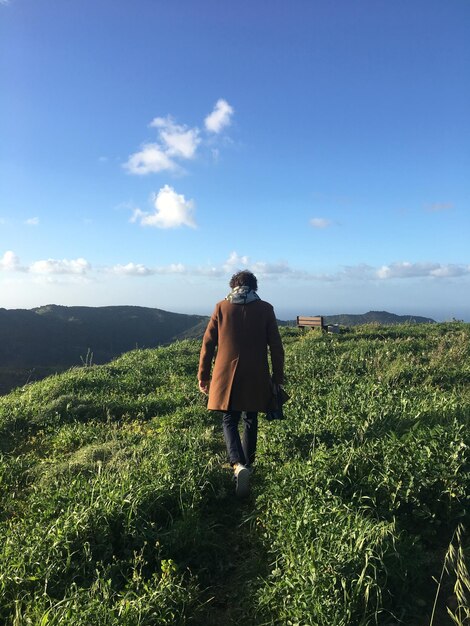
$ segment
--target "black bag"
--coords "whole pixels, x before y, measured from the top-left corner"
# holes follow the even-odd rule
[[[289,395],[285,391],[280,385],[274,385],[273,394],[271,403],[272,407],[265,415],[265,419],[269,421],[280,420],[285,419],[283,408],[284,403],[288,401]]]

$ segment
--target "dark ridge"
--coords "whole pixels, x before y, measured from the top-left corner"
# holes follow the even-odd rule
[[[354,326],[371,323],[376,323],[386,325],[393,325],[407,323],[419,324],[426,323],[436,323],[434,319],[426,317],[411,315],[398,315],[384,311],[370,311],[364,314],[343,314],[324,317],[327,324],[338,324],[348,326]]]
[[[101,364],[113,359],[123,353],[136,348],[151,348],[170,343],[178,339],[201,336],[208,320],[206,316],[180,314],[152,308],[132,306],[74,307],[48,305],[28,310],[20,309],[12,310],[0,309],[0,393],[7,393],[12,388],[86,362]]]

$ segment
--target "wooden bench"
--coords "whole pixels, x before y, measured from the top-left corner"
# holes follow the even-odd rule
[[[297,327],[303,328],[307,327],[312,328],[319,328],[323,331],[327,331],[327,326],[325,326],[323,320],[323,316],[297,316]]]

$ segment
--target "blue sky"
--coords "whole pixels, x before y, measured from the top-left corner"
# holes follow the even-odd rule
[[[278,317],[286,319],[299,314],[361,313],[369,309],[470,320],[470,208],[469,204],[470,156],[470,3],[466,0],[325,1],[315,0],[167,1],[153,0],[0,0],[0,307],[25,309],[50,303],[93,306],[132,304],[190,313],[210,313],[215,302],[225,297],[232,272],[248,267],[258,275],[260,296],[274,304]]]

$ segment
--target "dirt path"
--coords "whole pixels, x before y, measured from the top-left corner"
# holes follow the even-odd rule
[[[227,465],[220,468],[223,473],[223,490],[208,501],[204,511],[208,522],[212,527],[215,554],[207,564],[207,568],[203,567],[198,571],[198,575],[206,604],[197,622],[191,622],[207,626],[233,626],[241,624],[248,626],[259,623],[255,617],[256,600],[255,595],[260,580],[266,573],[268,558],[258,536],[255,521],[256,498],[253,492],[246,498],[241,499],[236,497],[231,468]],[[256,473],[252,480],[256,482]]]

